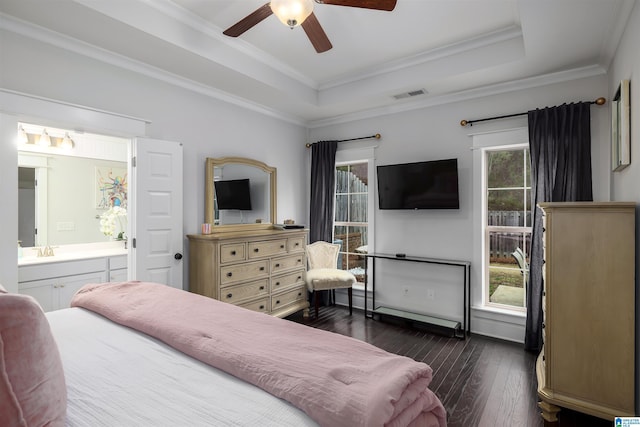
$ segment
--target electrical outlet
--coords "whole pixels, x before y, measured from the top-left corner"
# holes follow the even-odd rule
[[[434,300],[435,298],[435,291],[432,289],[428,289],[427,292],[427,298],[430,300]]]
[[[67,221],[69,222],[57,222],[56,225],[56,230],[59,231],[74,231],[75,229],[75,223],[71,221]]]

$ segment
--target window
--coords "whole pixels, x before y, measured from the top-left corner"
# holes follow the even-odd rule
[[[485,305],[524,311],[526,307],[526,287],[532,231],[530,163],[528,147],[525,145],[494,150],[485,149],[485,191],[486,199],[485,246]]]
[[[365,265],[365,260],[362,254],[368,252],[369,236],[369,162],[365,161],[358,162],[336,163],[336,183],[334,217],[334,242],[341,245],[338,263],[338,268],[350,271],[355,275],[359,283],[364,283]]]

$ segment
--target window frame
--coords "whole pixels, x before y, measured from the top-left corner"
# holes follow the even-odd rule
[[[334,173],[339,166],[361,163],[367,163],[367,176],[368,182],[367,193],[368,197],[367,204],[367,222],[350,223],[341,221],[335,222],[337,194],[334,186],[334,203],[332,233],[332,240],[335,239],[335,227],[344,224],[359,226],[365,225],[368,231],[367,240],[368,253],[373,253],[375,246],[375,239],[374,234],[375,226],[374,222],[375,216],[375,206],[374,202],[377,189],[375,182],[375,160],[374,151],[375,147],[369,148],[339,149],[336,154],[336,158],[334,168]],[[364,283],[357,282],[352,288],[364,290]],[[347,253],[341,248],[340,252],[344,257]],[[372,272],[367,270],[366,275]]]
[[[522,307],[492,302],[490,300],[490,273],[491,269],[490,262],[490,234],[495,232],[500,233],[506,233],[521,234],[526,242],[526,235],[532,236],[532,223],[527,226],[492,226],[488,225],[488,216],[489,188],[488,183],[489,179],[488,172],[488,157],[491,152],[508,151],[524,151],[529,149],[528,141],[514,144],[497,145],[480,147],[481,156],[482,176],[481,184],[482,190],[482,221],[481,225],[482,233],[482,306],[517,313],[521,313],[526,314],[526,291],[525,293]],[[525,225],[526,223],[526,211],[527,203],[526,196],[527,190],[531,191],[531,177],[524,179],[524,186],[512,187],[505,187],[500,189],[507,190],[521,190],[525,193],[523,199],[525,210]],[[530,153],[523,160],[523,168],[526,160],[530,160]],[[529,173],[531,173],[531,166],[529,162]],[[513,270],[521,270],[517,266]]]

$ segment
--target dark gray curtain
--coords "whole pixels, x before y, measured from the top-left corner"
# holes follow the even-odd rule
[[[333,233],[333,221],[335,174],[335,159],[338,141],[321,141],[312,145],[310,208],[309,243],[322,240],[323,241],[331,242]]]
[[[525,342],[525,350],[540,352],[542,345],[542,297],[543,283],[542,272],[543,262],[542,239],[542,212],[537,206],[538,202],[561,201],[592,201],[591,145],[590,126],[590,103],[584,102],[528,111],[528,122],[532,180],[532,208],[533,226],[530,259],[530,274],[527,289],[527,312]]]

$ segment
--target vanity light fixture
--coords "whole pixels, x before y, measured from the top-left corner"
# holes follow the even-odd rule
[[[294,27],[302,24],[305,20],[313,11],[313,0],[272,0],[270,3],[270,7],[272,11],[282,23],[293,29]]]
[[[38,145],[43,147],[47,147],[51,146],[51,139],[46,130],[47,129],[43,129],[43,131],[39,139],[38,144]]]
[[[70,150],[74,147],[75,143],[74,142],[70,137],[68,132],[65,132],[65,135],[61,142],[60,141],[59,147],[65,150]]]
[[[19,127],[18,136],[18,142],[21,144],[27,144],[29,143],[29,139],[28,135],[22,126]]]

